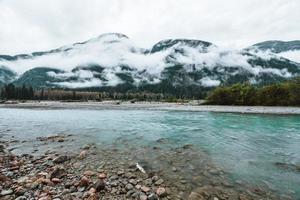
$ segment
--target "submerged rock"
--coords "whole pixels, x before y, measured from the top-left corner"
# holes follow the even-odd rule
[[[156,185],[158,186],[162,184],[163,182],[164,184],[164,180],[162,179],[160,179],[156,181],[155,184]]]
[[[83,159],[87,157],[88,152],[85,150],[83,152],[82,150],[78,156],[78,159],[82,160]]]
[[[91,181],[90,179],[85,176],[83,176],[80,181],[79,185],[82,186],[88,186]]]
[[[105,189],[106,184],[105,183],[102,179],[100,179],[95,183],[94,187],[97,192],[99,192]]]
[[[65,172],[66,172],[64,168],[56,166],[52,172],[50,174],[50,179],[56,178],[61,179],[64,175],[65,177]]]
[[[159,187],[156,192],[156,193],[159,197],[163,197],[166,196],[167,192],[166,194],[166,189],[162,187]]]
[[[157,195],[155,194],[151,194],[148,196],[148,200],[158,200],[159,199]]]
[[[66,155],[63,155],[59,156],[53,160],[53,163],[58,164],[64,163],[65,162],[71,159],[71,157]]]

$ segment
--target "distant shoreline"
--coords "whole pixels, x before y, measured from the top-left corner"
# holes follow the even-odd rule
[[[109,109],[122,110],[148,110],[171,111],[183,111],[206,112],[235,113],[262,114],[276,114],[287,115],[291,114],[300,115],[300,107],[289,107],[255,106],[227,106],[205,105],[199,105],[198,102],[184,103],[176,103],[154,102],[137,102],[133,103],[129,102],[113,101],[109,101],[95,102],[91,101],[87,102],[70,102],[48,101],[29,101],[24,103],[0,104],[0,108],[11,108],[34,109],[82,109],[105,110]]]

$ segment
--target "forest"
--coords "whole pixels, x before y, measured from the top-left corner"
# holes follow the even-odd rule
[[[248,83],[236,84],[229,86],[218,87],[209,93],[206,99],[207,100],[206,104],[221,105],[236,105],[259,106],[300,106],[300,78],[296,78],[296,79],[285,82],[272,84],[265,86],[255,86]]]
[[[234,105],[257,106],[300,106],[300,77],[289,81],[267,85],[265,86],[253,85],[249,83],[240,83],[227,86],[222,86],[209,90],[205,90],[196,87],[192,88],[174,88],[168,93],[168,88],[156,89],[143,88],[135,89],[129,89],[124,86],[97,89],[93,88],[77,90],[50,88],[34,88],[31,86],[22,85],[21,87],[13,84],[4,85],[0,91],[0,100],[39,100],[62,101],[86,101],[91,100],[95,101],[112,100],[150,101],[181,102],[191,100],[205,99],[206,100],[205,104],[214,105]]]

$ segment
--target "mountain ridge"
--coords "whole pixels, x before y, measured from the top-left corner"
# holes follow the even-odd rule
[[[108,33],[86,41],[76,43],[47,51],[39,52],[34,52],[30,54],[19,54],[14,56],[4,55],[0,55],[0,84],[11,83],[32,85],[35,87],[65,87],[69,88],[110,87],[115,87],[119,85],[129,85],[136,87],[159,84],[165,83],[178,87],[185,87],[193,85],[202,88],[247,81],[256,84],[266,84],[289,79],[300,74],[300,64],[276,55],[276,54],[253,48],[239,50],[223,49],[212,43],[200,40],[190,39],[169,39],[163,40],[155,44],[149,49],[145,49],[135,46],[126,35],[118,33]]]

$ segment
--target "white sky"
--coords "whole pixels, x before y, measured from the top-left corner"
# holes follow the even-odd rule
[[[140,46],[149,47],[160,40],[170,38],[190,38],[204,40],[223,46],[238,47],[243,47],[266,40],[300,40],[300,0],[173,0],[0,0],[0,54],[6,54],[29,53],[35,51],[47,50],[76,42],[83,41],[107,32],[120,32],[131,38]]]

